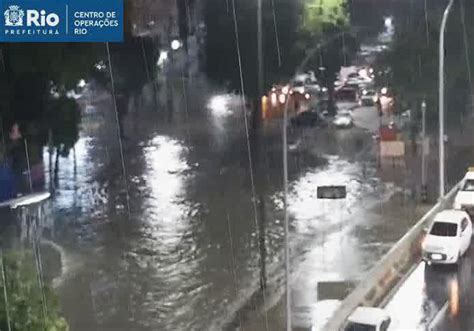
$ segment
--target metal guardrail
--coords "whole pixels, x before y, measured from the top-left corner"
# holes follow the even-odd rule
[[[376,306],[381,303],[384,298],[399,282],[403,281],[405,273],[410,270],[414,263],[419,262],[421,257],[421,244],[424,234],[424,230],[438,212],[451,206],[454,197],[459,188],[461,181],[454,186],[454,187],[446,196],[429,210],[389,251],[368,273],[356,287],[342,302],[340,306],[328,321],[323,329],[330,331],[339,331],[343,328],[349,315],[359,306]]]

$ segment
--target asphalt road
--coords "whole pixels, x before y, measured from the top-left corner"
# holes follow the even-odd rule
[[[407,169],[394,167],[380,168],[376,165],[376,146],[372,136],[377,130],[380,119],[375,107],[358,107],[353,110],[354,127],[350,129],[301,129],[294,133],[301,142],[291,153],[307,153],[311,155],[328,157],[330,161],[324,168],[311,168],[292,183],[293,191],[290,198],[290,217],[298,220],[292,230],[292,240],[300,243],[298,247],[293,247],[291,284],[292,298],[292,317],[294,330],[323,330],[324,324],[338,306],[339,302],[363,276],[414,223],[426,211],[425,206],[417,205],[416,201],[407,201],[403,191],[404,180],[407,176]],[[242,330],[284,330],[285,315],[283,277],[279,272],[266,298],[268,310],[265,315],[262,311],[242,314],[239,325]],[[323,201],[315,199],[312,191],[317,185],[334,184],[334,181],[348,185],[349,197],[344,201]],[[390,188],[376,198],[377,193],[367,188],[372,185],[376,186],[390,185]],[[314,231],[308,232],[311,227]]]

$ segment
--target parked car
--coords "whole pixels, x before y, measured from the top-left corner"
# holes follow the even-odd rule
[[[466,173],[462,181],[461,186],[455,197],[454,201],[453,208],[467,211],[471,217],[474,216],[474,168],[470,167]]]
[[[344,330],[347,331],[387,331],[390,325],[391,321],[390,317],[386,311],[380,308],[372,307],[358,307],[348,318],[348,323]]]
[[[433,222],[429,228],[422,244],[423,260],[429,264],[457,264],[470,246],[472,234],[472,225],[470,216],[465,211],[459,210],[445,210],[436,215]]]
[[[326,126],[326,121],[324,117],[318,112],[314,111],[305,111],[299,113],[291,118],[290,123],[295,126],[315,126],[317,125],[322,126]]]

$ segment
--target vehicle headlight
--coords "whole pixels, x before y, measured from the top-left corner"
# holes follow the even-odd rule
[[[280,103],[283,104],[286,102],[286,95],[284,94],[280,94],[278,98]]]

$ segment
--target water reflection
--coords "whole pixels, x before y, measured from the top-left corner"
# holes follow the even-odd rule
[[[132,289],[136,303],[140,308],[135,310],[137,322],[150,327],[161,325],[179,329],[191,329],[190,317],[199,300],[203,300],[201,292],[207,288],[200,278],[199,265],[203,255],[194,239],[199,232],[194,225],[200,206],[186,198],[186,183],[192,176],[186,158],[188,150],[181,141],[165,136],[155,136],[143,150],[146,168],[143,177],[147,183],[148,193],[144,201],[143,215],[140,220],[141,224],[140,233],[136,241],[132,243],[133,250],[128,256],[127,260],[129,273],[134,280]]]
[[[187,164],[185,158],[186,149],[179,141],[163,136],[159,136],[154,138],[144,150],[147,172],[144,177],[147,181],[151,193],[147,201],[148,208],[145,211],[144,220],[156,229],[159,233],[159,240],[166,246],[172,247],[179,243],[180,236],[186,231],[187,216],[191,214],[192,208],[185,200],[184,184],[188,176],[187,172],[190,168]],[[158,233],[151,233],[154,236]]]

